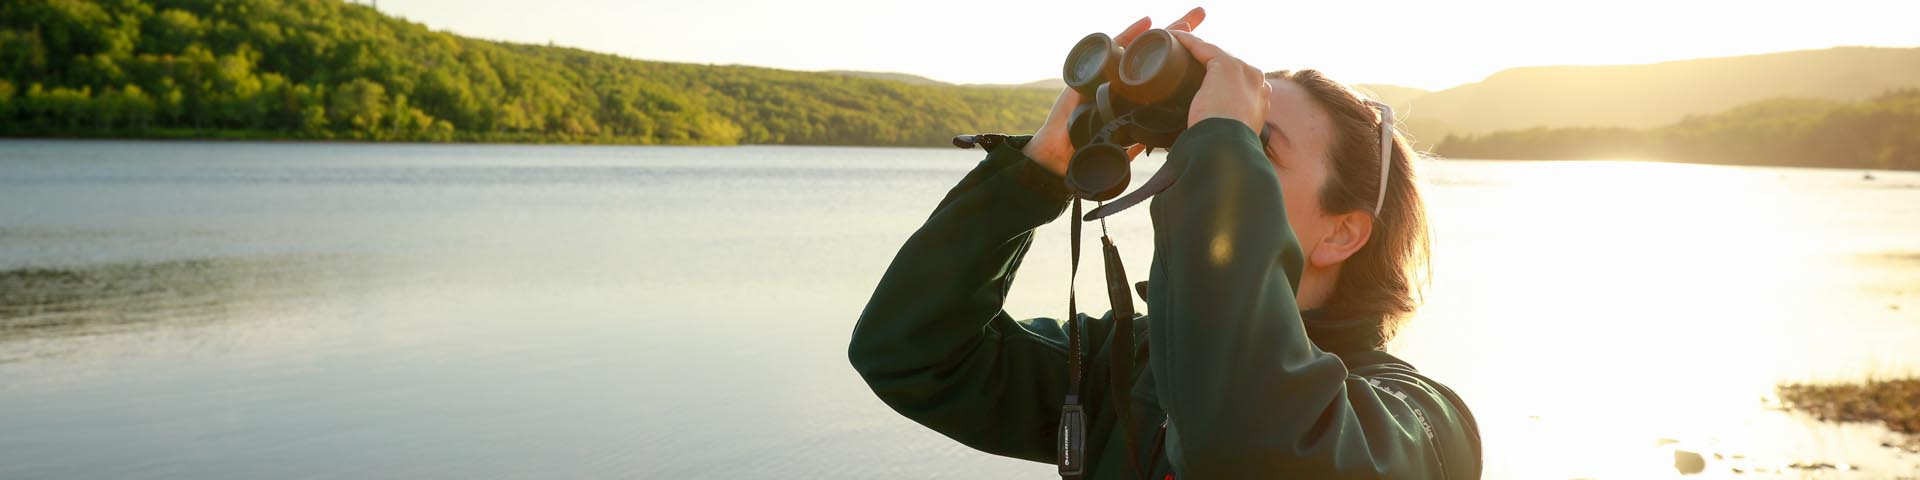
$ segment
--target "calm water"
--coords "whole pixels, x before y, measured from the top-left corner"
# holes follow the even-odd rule
[[[892,413],[869,393],[844,360],[846,336],[891,254],[979,153],[949,149],[486,146],[0,141],[0,413],[0,478],[604,477],[717,478],[1048,478],[1053,467],[975,453]],[[1437,254],[1428,307],[1396,344],[1396,352],[1463,393],[1481,419],[1492,478],[1653,478],[1671,476],[1674,450],[1701,452],[1712,476],[1734,476],[1733,469],[1875,478],[1920,475],[1920,457],[1879,446],[1895,437],[1877,425],[1826,425],[1777,410],[1770,392],[1779,381],[1855,379],[1920,372],[1920,174],[1796,169],[1764,169],[1621,162],[1567,163],[1426,162]],[[1058,315],[1064,294],[1065,228],[1046,226],[1008,309],[1019,316]],[[1143,272],[1152,251],[1144,210],[1111,224],[1133,272]],[[1848,472],[1793,470],[1793,462],[1847,463]],[[1089,281],[1082,298],[1104,298]]]

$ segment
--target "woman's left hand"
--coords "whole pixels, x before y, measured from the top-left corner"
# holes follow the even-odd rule
[[[1168,30],[1206,69],[1206,74],[1191,104],[1188,122],[1188,127],[1210,118],[1230,118],[1244,123],[1257,133],[1265,121],[1271,88],[1264,78],[1263,72],[1190,33],[1176,28]]]

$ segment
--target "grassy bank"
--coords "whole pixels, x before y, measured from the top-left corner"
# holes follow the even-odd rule
[[[1824,421],[1882,422],[1894,431],[1912,435],[1920,435],[1920,377],[1891,380],[1869,380],[1863,383],[1831,384],[1781,384],[1777,390],[1782,402],[1793,409],[1807,412]]]

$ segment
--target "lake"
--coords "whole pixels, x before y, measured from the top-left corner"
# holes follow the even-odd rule
[[[0,413],[0,478],[576,478],[1050,478],[1054,467],[976,453],[891,412],[867,390],[844,357],[850,329],[891,255],[981,153],[956,149],[435,145],[0,140]],[[1489,478],[1655,478],[1675,476],[1674,451],[1702,453],[1709,477],[1822,475],[1873,478],[1920,475],[1920,456],[1881,444],[1900,441],[1878,424],[1826,424],[1780,410],[1772,388],[1782,381],[1842,381],[1920,373],[1920,173],[1730,167],[1637,162],[1501,162],[1434,160],[1421,163],[1434,226],[1435,256],[1427,306],[1395,342],[1393,351],[1461,393],[1481,421]],[[1065,222],[1041,229],[1007,310],[1019,316],[1057,316],[1065,309]],[[1121,214],[1110,224],[1131,271],[1143,276],[1151,253],[1150,225],[1144,209]],[[1080,282],[1087,309],[1105,308],[1097,282]],[[1138,163],[1140,180],[1160,165],[1154,157]],[[1794,465],[1835,464],[1818,472]]]

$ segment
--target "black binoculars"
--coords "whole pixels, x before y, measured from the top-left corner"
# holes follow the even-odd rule
[[[1125,150],[1136,143],[1151,148],[1169,148],[1186,128],[1188,108],[1204,77],[1205,69],[1166,29],[1147,30],[1124,49],[1105,33],[1090,34],[1078,42],[1069,53],[1062,70],[1065,84],[1079,93],[1082,101],[1074,110],[1067,129],[1075,151],[1066,175],[1067,186],[1080,198],[1104,202],[1118,197],[1131,182],[1130,161]],[[1134,194],[1088,213],[1086,220],[1100,218],[1130,206],[1170,186],[1173,174],[1159,171]]]

